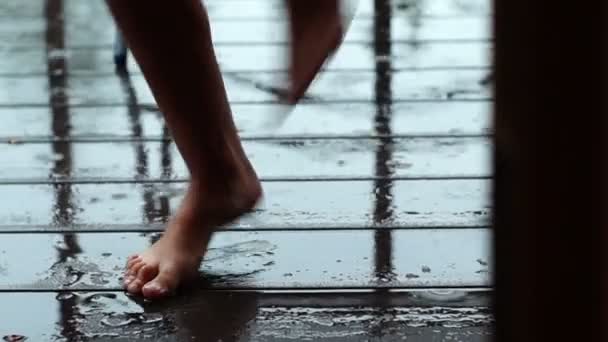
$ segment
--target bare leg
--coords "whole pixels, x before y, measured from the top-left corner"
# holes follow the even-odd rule
[[[162,0],[140,1],[106,0],[130,48],[141,68],[191,173],[191,182],[184,200],[169,224],[162,239],[142,253],[129,258],[124,284],[130,293],[142,293],[147,297],[159,297],[170,293],[186,278],[197,273],[202,258],[215,227],[233,220],[252,209],[261,195],[260,183],[243,150],[233,122],[224,86],[213,49],[207,15],[199,0]]]
[[[290,58],[291,62],[290,69],[290,82],[288,103],[295,104],[304,94],[319,71],[330,55],[335,52],[342,40],[344,31],[340,14],[340,4],[338,0],[287,0],[288,13],[290,18],[291,49]]]

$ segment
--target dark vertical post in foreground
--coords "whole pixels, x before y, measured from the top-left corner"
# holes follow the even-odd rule
[[[496,131],[495,236],[494,240],[496,267],[496,333],[498,342],[587,341],[608,341],[606,315],[608,291],[606,276],[608,269],[607,183],[608,127],[606,72],[608,35],[605,27],[607,2],[603,0],[579,2],[552,2],[505,0],[495,0]]]

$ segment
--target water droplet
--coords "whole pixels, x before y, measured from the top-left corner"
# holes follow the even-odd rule
[[[422,268],[422,272],[425,273],[429,273],[431,272],[431,268],[425,265],[423,265]]]
[[[291,277],[294,275],[291,273],[286,273],[282,275],[285,277]]]
[[[136,319],[131,317],[105,317],[99,322],[103,325],[111,327],[123,327],[133,323],[136,322]]]
[[[27,339],[28,338],[22,335],[12,334],[11,335],[7,335],[3,337],[3,340],[9,342],[17,342],[26,341]]]
[[[52,48],[51,50],[50,48],[47,55],[48,59],[61,59],[69,57],[69,53],[67,50],[58,48]]]
[[[22,141],[12,138],[8,140],[8,144],[15,145],[24,143]]]
[[[416,274],[410,273],[408,273],[404,276],[408,279],[410,279],[419,278],[420,276]]]
[[[375,57],[377,63],[378,62],[385,63],[390,61],[391,60],[391,56],[387,55],[379,55]]]
[[[488,264],[487,262],[482,259],[478,259],[476,260],[480,265],[485,266],[489,265]]]
[[[63,293],[59,293],[56,297],[56,299],[61,301],[66,300],[68,300],[74,297],[74,295],[73,293],[65,292]]]
[[[163,321],[163,316],[160,314],[145,314],[147,315],[143,316],[141,322],[144,324],[150,324],[159,323]]]
[[[105,252],[101,254],[103,257],[108,257],[112,255],[112,253],[106,252]]]
[[[331,318],[323,317],[313,317],[309,320],[313,323],[315,323],[322,326],[329,327],[330,327],[334,326],[334,323]]]

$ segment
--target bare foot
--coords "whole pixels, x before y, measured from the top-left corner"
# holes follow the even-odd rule
[[[208,244],[215,229],[220,226],[234,220],[252,209],[261,196],[261,186],[253,170],[249,166],[242,177],[228,185],[225,192],[217,195],[202,189],[195,183],[191,184],[182,204],[170,222],[162,238],[141,254],[134,255],[129,258],[125,275],[124,285],[128,292],[134,294],[141,294],[145,297],[152,298],[164,297],[176,290],[180,284],[189,278],[196,276]]]

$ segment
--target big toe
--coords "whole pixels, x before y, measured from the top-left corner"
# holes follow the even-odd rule
[[[125,284],[126,286],[127,291],[131,294],[135,294],[133,295],[139,294],[142,290],[144,283],[142,282],[137,278],[134,279],[128,282],[128,284]]]
[[[144,285],[141,290],[144,297],[149,298],[158,298],[167,296],[174,291],[177,287],[179,283],[179,275],[175,272],[170,271],[172,270],[161,270],[156,277]]]

